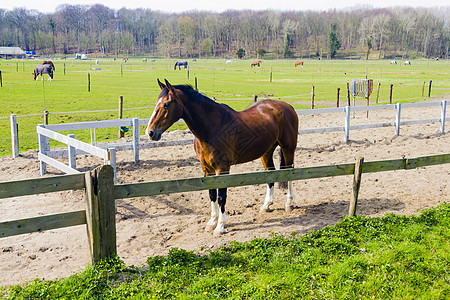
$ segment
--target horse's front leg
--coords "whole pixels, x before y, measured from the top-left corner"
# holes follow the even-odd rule
[[[218,189],[218,206],[220,210],[219,212],[218,221],[216,228],[214,230],[214,235],[216,236],[221,235],[225,233],[225,228],[226,218],[225,207],[227,195],[227,189],[225,188],[220,188],[222,189]]]
[[[219,206],[217,202],[217,189],[211,189],[210,191],[209,189],[209,194],[211,202],[211,217],[206,226],[205,230],[209,232],[215,229],[216,228],[219,216]]]

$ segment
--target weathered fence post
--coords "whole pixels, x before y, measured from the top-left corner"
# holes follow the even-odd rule
[[[115,215],[116,211],[114,194],[113,169],[110,165],[102,165],[90,172],[86,172],[85,177],[85,183],[86,187],[85,191],[87,208],[86,211],[88,247],[92,265],[102,259],[117,253],[116,246],[116,232]]]
[[[340,88],[337,88],[336,104],[336,107],[339,107],[339,100],[340,92]]]
[[[119,97],[119,104],[118,119],[122,119],[123,107],[123,97],[121,94]],[[124,136],[124,132],[121,130],[120,126],[118,132],[118,137],[121,138],[125,137]]]
[[[424,97],[424,93],[425,81],[423,81],[422,92],[422,97]]]
[[[66,64],[64,62],[64,75],[66,75]]]
[[[271,65],[270,78],[270,82],[272,82],[272,67]]]
[[[391,84],[390,87],[390,104],[392,104],[392,98],[393,88],[393,84]]]
[[[254,101],[256,104],[258,96],[256,95],[254,95]]]
[[[44,125],[48,125],[48,121],[49,113],[47,110],[44,110]]]
[[[381,84],[382,83],[378,82],[377,93],[376,100],[376,104],[378,104],[379,96],[380,88]]]
[[[12,157],[15,158],[19,156],[19,150],[18,131],[18,125],[16,120],[16,116],[15,114],[11,114],[10,117],[11,136],[12,150]]]
[[[428,97],[431,97],[431,90],[432,84],[432,80],[430,80],[429,85]]]
[[[350,202],[349,209],[349,216],[355,216],[356,214],[356,210],[358,197],[361,183],[361,178],[364,159],[363,157],[360,157],[356,163],[355,164],[355,169],[353,181],[353,189],[352,198]]]
[[[195,90],[198,91],[197,81],[197,77],[195,77]]]
[[[350,92],[349,84],[347,81],[347,98],[348,102],[347,100],[347,105],[349,106],[351,105]]]
[[[2,73],[0,70],[0,87],[4,86],[3,85],[2,80]]]
[[[90,92],[90,73],[88,73],[88,92]]]
[[[311,109],[314,109],[314,103],[315,91],[314,93],[315,88],[313,84],[312,88],[311,97]]]

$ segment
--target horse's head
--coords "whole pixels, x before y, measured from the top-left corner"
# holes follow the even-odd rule
[[[155,105],[155,108],[147,126],[146,133],[152,140],[160,140],[162,133],[166,131],[172,124],[181,118],[183,111],[182,105],[179,99],[180,95],[179,94],[180,91],[175,89],[166,79],[165,84],[161,83],[158,78],[158,83],[162,91],[161,92]]]

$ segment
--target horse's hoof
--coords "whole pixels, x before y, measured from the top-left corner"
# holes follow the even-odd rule
[[[205,230],[206,232],[210,232],[214,230],[216,227],[216,225],[206,225]]]
[[[271,211],[269,207],[261,206],[263,207],[261,207],[259,212],[262,213],[270,212]]]
[[[292,206],[294,205],[287,205],[285,206],[285,210],[287,213],[291,213],[294,207]]]
[[[221,231],[214,230],[213,235],[215,237],[219,237],[223,235],[224,233],[225,235],[225,230]]]

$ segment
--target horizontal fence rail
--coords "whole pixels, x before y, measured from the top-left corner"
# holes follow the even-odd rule
[[[232,174],[195,178],[172,180],[114,185],[114,193],[117,199],[164,194],[187,192],[221,188],[242,186],[260,184],[283,181],[292,181],[308,179],[330,177],[354,174],[355,168],[355,163],[337,165],[287,169],[237,174]],[[412,169],[425,166],[450,163],[450,154],[443,154],[424,157],[408,159],[407,158],[401,159],[369,162],[365,162],[363,166],[362,173],[369,173],[407,169]]]

